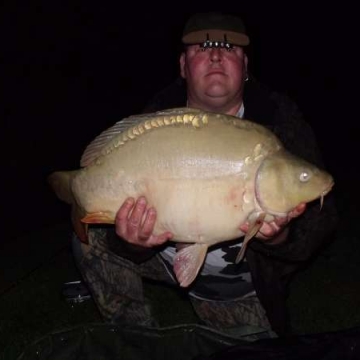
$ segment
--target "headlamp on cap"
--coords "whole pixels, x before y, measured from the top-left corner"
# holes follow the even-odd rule
[[[211,41],[209,38],[209,34],[207,34],[207,40],[200,44],[200,48],[204,51],[209,48],[224,48],[228,51],[231,51],[233,48],[233,44],[230,44],[227,40],[226,34],[224,34],[224,41]]]
[[[202,49],[213,48],[223,48],[229,51],[235,46],[239,46],[243,47],[249,45],[250,40],[246,33],[244,23],[240,17],[231,15],[223,14],[216,12],[211,12],[209,13],[198,13],[189,18],[184,28],[182,38],[182,43],[186,45],[200,44]]]

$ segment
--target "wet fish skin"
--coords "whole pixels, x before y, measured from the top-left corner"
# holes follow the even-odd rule
[[[114,223],[115,215],[119,207],[127,197],[145,196],[149,204],[157,209],[157,218],[154,234],[170,231],[174,234],[173,242],[190,243],[178,252],[174,261],[174,269],[181,286],[188,286],[194,280],[204,261],[208,248],[216,243],[238,238],[244,235],[238,228],[246,221],[255,224],[245,239],[239,261],[244,255],[247,242],[254,236],[263,221],[270,221],[276,216],[284,216],[301,202],[309,202],[323,197],[330,191],[334,182],[330,174],[288,153],[275,135],[267,129],[258,124],[230,116],[186,108],[178,108],[155,113],[133,116],[119,122],[98,136],[86,149],[81,160],[81,169],[69,172],[56,172],[48,178],[60,199],[72,204],[72,217],[75,230],[82,241],[86,241],[86,231],[80,223]]]

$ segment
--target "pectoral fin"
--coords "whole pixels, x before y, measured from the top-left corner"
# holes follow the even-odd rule
[[[260,213],[254,220],[250,222],[248,232],[247,232],[243,241],[242,246],[239,252],[235,261],[237,265],[244,257],[248,243],[257,233],[261,227],[263,225],[266,214],[264,213]]]
[[[76,206],[72,206],[72,212],[71,216],[74,230],[80,240],[85,243],[88,243],[88,224],[114,224],[114,217],[109,213],[104,212],[100,212],[88,214],[84,216],[84,212],[83,212]]]
[[[174,257],[174,265],[173,269],[181,287],[187,287],[193,282],[197,275],[205,259],[208,249],[208,245],[204,244],[194,244],[182,248]]]
[[[92,213],[88,214],[80,220],[84,223],[89,224],[114,224],[114,215],[110,213],[106,212],[95,212],[97,213]]]
[[[88,230],[88,225],[81,222],[81,217],[82,219],[83,214],[80,209],[76,206],[73,206],[72,209],[71,214],[71,218],[74,230],[77,236],[80,240],[80,241],[84,243],[88,243],[88,234],[87,236]]]

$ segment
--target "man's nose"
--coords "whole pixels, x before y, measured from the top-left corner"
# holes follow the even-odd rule
[[[215,47],[210,49],[210,60],[213,62],[220,62],[222,60],[222,56],[221,49]]]

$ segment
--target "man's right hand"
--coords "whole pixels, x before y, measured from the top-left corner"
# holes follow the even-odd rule
[[[145,197],[139,197],[135,203],[134,198],[127,198],[116,214],[115,223],[115,230],[118,236],[119,236],[129,243],[149,248],[155,246],[160,245],[172,238],[173,234],[169,231],[159,235],[154,235],[153,232],[157,214],[155,208],[147,208],[147,202]]]

